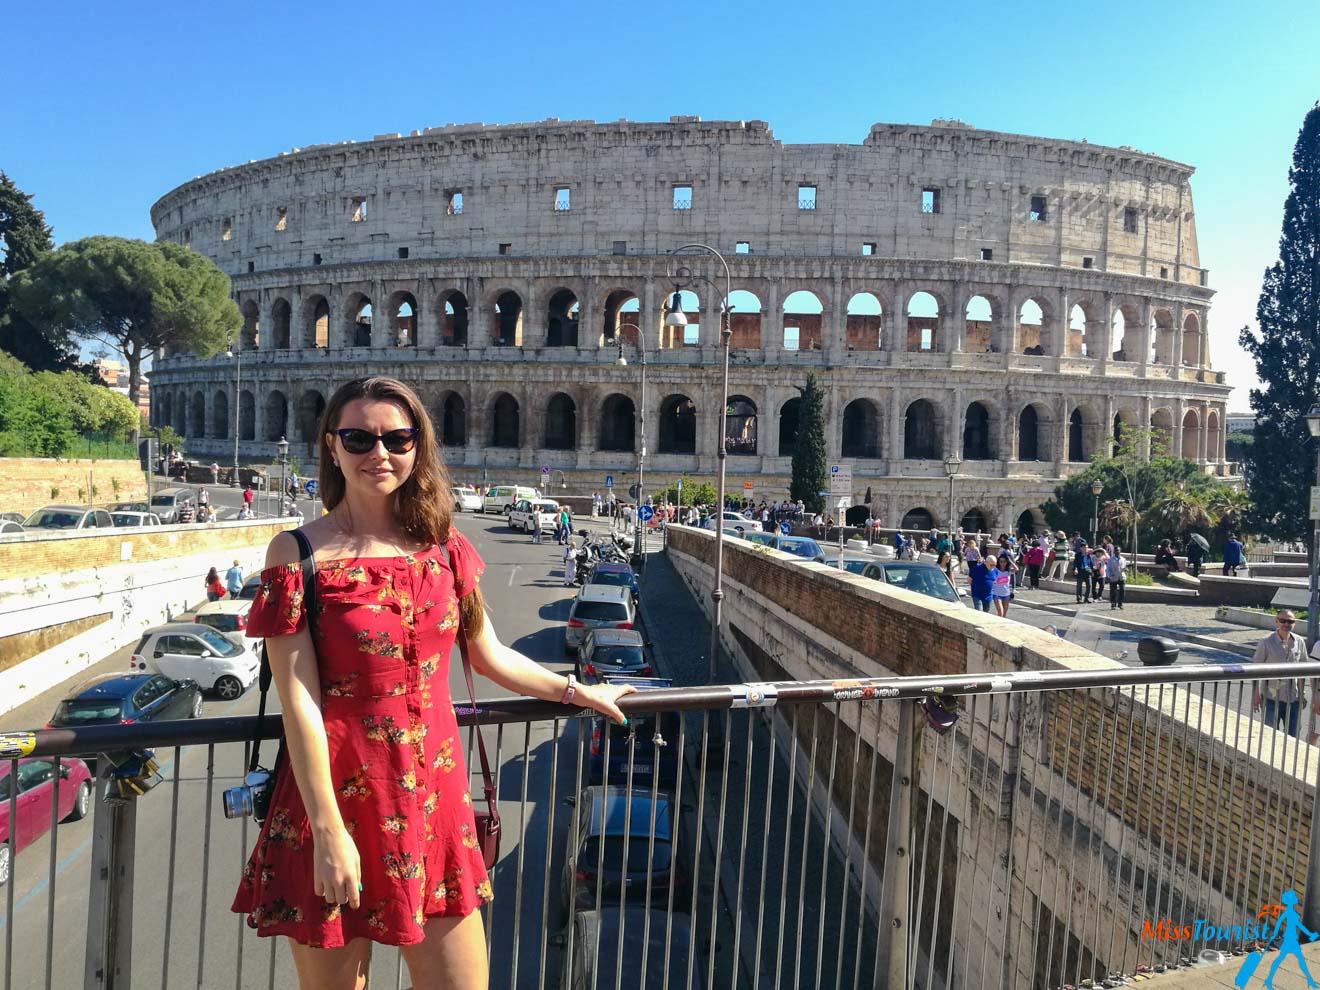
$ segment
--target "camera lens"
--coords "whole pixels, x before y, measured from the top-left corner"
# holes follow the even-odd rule
[[[244,817],[252,813],[252,793],[249,787],[241,785],[226,790],[222,792],[223,809],[225,817],[233,819]]]

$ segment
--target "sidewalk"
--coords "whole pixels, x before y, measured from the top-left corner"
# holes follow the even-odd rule
[[[1235,956],[1222,965],[1175,971],[1152,976],[1143,981],[1143,986],[1156,990],[1178,990],[1182,988],[1237,988],[1235,978],[1247,956]],[[1274,990],[1301,990],[1309,985],[1295,959],[1286,959],[1273,980]],[[1246,986],[1252,988],[1261,986],[1277,956],[1276,952],[1266,952]],[[1320,943],[1303,946],[1302,953],[1313,976],[1320,975]]]

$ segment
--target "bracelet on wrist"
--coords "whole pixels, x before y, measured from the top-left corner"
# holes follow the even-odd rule
[[[577,687],[577,683],[574,674],[567,674],[567,681],[565,689],[560,699],[560,704],[567,705],[572,703],[576,693]]]

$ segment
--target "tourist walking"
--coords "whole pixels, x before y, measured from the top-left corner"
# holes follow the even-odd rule
[[[1001,616],[1006,615],[1013,592],[1013,575],[1018,569],[1008,554],[1004,553],[997,558],[996,567],[991,571],[992,582],[991,597],[997,614]]]
[[[1244,558],[1243,545],[1234,533],[1230,533],[1224,545],[1223,552],[1223,575],[1228,576],[1237,576],[1238,568],[1242,566]]]
[[[1105,579],[1105,569],[1108,558],[1108,552],[1104,546],[1093,549],[1093,558],[1091,598],[1097,602],[1103,601],[1103,595]]]
[[[1085,542],[1082,541],[1073,558],[1074,573],[1076,581],[1076,603],[1091,603],[1091,574],[1094,563],[1094,559]]]
[[[1264,708],[1264,719],[1267,726],[1276,727],[1283,723],[1288,734],[1297,737],[1301,702],[1304,691],[1303,678],[1285,678],[1255,682],[1253,689],[1253,710]],[[1307,659],[1305,639],[1293,631],[1297,618],[1291,610],[1283,609],[1275,615],[1276,631],[1259,642],[1251,661],[1257,663],[1283,663],[1302,662]],[[1312,710],[1320,715],[1320,684],[1312,680]]]
[[[987,567],[980,554],[974,547],[967,551],[968,571],[971,597],[975,608],[984,612],[990,612],[994,576],[991,568]]]
[[[241,592],[243,584],[243,574],[239,560],[235,559],[230,569],[226,572],[225,579],[225,583],[226,589],[232,599],[237,599]]]
[[[1029,587],[1033,590],[1039,590],[1041,572],[1046,556],[1044,548],[1037,542],[1032,542],[1026,551],[1024,559],[1026,564]]]
[[[208,602],[213,602],[218,601],[224,597],[225,592],[225,588],[218,573],[217,568],[213,566],[209,570],[205,579],[205,585]]]
[[[533,544],[541,544],[543,537],[543,530],[540,513],[534,509],[531,514],[532,540]]]
[[[565,587],[573,586],[576,580],[577,558],[574,542],[570,536],[564,547],[562,555],[563,563],[563,582]]]
[[[1111,610],[1123,608],[1126,577],[1126,561],[1117,545],[1113,545],[1107,557],[1105,564],[1105,576],[1109,584],[1109,590]]]

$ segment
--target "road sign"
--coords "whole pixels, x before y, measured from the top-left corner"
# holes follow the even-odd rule
[[[540,469],[540,473],[542,477],[548,477],[550,474],[550,470],[548,466],[542,466]]]
[[[644,505],[639,507],[638,512],[639,519],[643,522],[649,521],[654,515],[654,509],[650,506]]]
[[[612,489],[614,485],[614,480],[613,475],[605,475],[605,487],[608,489]]]
[[[677,481],[677,490],[681,491],[683,484],[683,479],[679,478]]]
[[[1315,521],[1320,520],[1320,486],[1312,486],[1310,490],[1310,511],[1309,516],[1310,520]]]
[[[786,536],[791,534],[791,524],[786,521],[780,523],[779,528],[780,533]]]
[[[852,497],[852,466],[830,465],[830,484],[829,489],[831,497]]]
[[[317,496],[319,489],[319,485],[317,481],[313,479],[309,479],[305,484],[305,490],[308,496],[314,498]]]
[[[636,484],[632,484],[628,490],[629,498],[635,501],[639,498],[640,492],[640,487]]]

